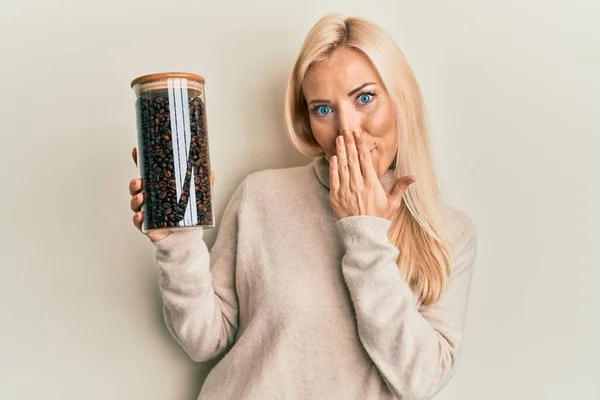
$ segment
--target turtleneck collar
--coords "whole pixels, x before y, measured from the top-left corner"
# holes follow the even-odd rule
[[[326,157],[322,156],[317,158],[313,161],[313,165],[315,170],[316,175],[319,180],[326,188],[330,189],[330,181],[329,166],[329,162]],[[395,174],[395,170],[389,168],[380,179],[380,181],[385,191],[389,193],[390,190],[397,179]]]

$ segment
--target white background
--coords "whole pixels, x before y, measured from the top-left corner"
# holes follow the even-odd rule
[[[296,153],[285,135],[282,114],[285,83],[293,61],[309,28],[325,13],[335,11],[372,18],[394,36],[415,70],[426,98],[439,177],[448,202],[466,211],[478,226],[479,248],[465,343],[458,372],[437,400],[600,399],[600,290],[599,233],[599,169],[600,9],[598,1],[398,1],[210,2],[33,0],[4,2],[0,6],[0,92],[1,283],[0,292],[0,399],[195,399],[209,365],[193,364],[169,336],[162,320],[152,245],[132,226],[127,183],[138,174],[129,153],[136,143],[134,97],[128,83],[141,74],[174,70],[196,72],[206,77],[211,153],[217,180],[215,191],[218,221],[235,187],[248,172],[304,164],[309,161]],[[217,228],[207,235],[210,246]]]

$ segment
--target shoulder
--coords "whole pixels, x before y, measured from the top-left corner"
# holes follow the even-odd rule
[[[302,184],[301,182],[310,176],[308,166],[300,166],[295,167],[264,169],[248,173],[235,188],[227,206],[226,214],[234,211],[243,214],[251,214],[258,209],[268,209],[274,205],[287,201],[283,196],[287,193],[298,193],[298,189]]]
[[[464,211],[456,207],[450,205],[446,205],[443,210],[443,221],[448,233],[454,242],[464,240],[469,240],[476,237],[476,227],[472,218]]]
[[[302,166],[264,169],[249,173],[244,180],[245,189],[249,196],[281,194],[305,185],[311,181],[311,170],[310,165],[304,165]]]
[[[460,268],[461,266],[465,268],[472,266],[476,255],[477,247],[477,235],[476,226],[472,218],[464,211],[454,206],[446,205],[443,211],[443,218],[446,229],[454,251],[455,265]]]

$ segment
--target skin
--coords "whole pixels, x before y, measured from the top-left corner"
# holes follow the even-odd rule
[[[311,128],[315,138],[330,160],[330,200],[337,219],[358,215],[366,215],[391,219],[400,205],[404,192],[417,179],[411,175],[401,177],[387,194],[379,181],[395,159],[397,144],[397,124],[392,103],[377,72],[368,59],[362,53],[346,48],[335,50],[330,58],[312,66],[306,74],[302,87],[309,111]],[[136,177],[129,184],[134,225],[141,231],[143,216],[141,210],[145,199],[142,190],[143,181]],[[171,233],[167,228],[146,233],[147,238],[155,242],[161,240]],[[137,166],[137,149],[133,147],[132,156]],[[211,180],[214,186],[215,177],[211,170]]]
[[[341,48],[333,52],[329,59],[313,65],[307,72],[302,88],[308,108],[312,133],[329,158],[336,154],[335,138],[342,133],[343,128],[360,129],[363,136],[365,144],[372,153],[373,162],[379,178],[385,173],[394,160],[396,151],[397,125],[393,105],[377,72],[367,57],[355,50],[345,48]]]
[[[401,204],[402,197],[408,186],[417,180],[411,175],[401,177],[387,194],[381,185],[380,179],[389,168],[395,157],[397,146],[397,123],[393,105],[376,70],[365,55],[355,50],[346,48],[341,48],[334,51],[330,58],[312,66],[307,72],[302,88],[308,109],[311,129],[316,140],[330,159],[330,175],[331,183],[330,198],[333,209],[338,219],[358,215],[367,215],[390,219]]]

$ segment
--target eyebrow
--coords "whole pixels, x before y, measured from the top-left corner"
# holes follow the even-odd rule
[[[348,94],[348,96],[352,96],[353,95],[362,89],[370,85],[374,85],[376,83],[372,82],[366,82],[351,90]],[[329,101],[324,99],[313,99],[307,104],[310,105],[314,103],[329,103]]]

